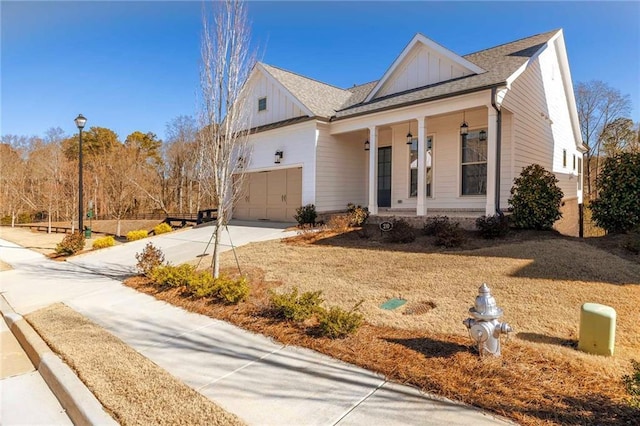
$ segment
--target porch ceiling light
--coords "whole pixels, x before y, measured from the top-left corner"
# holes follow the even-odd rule
[[[369,151],[370,149],[370,144],[369,140],[366,140],[364,143],[364,149],[365,151]]]
[[[277,150],[275,153],[275,164],[280,164],[280,163],[283,158],[283,151],[281,150]]]
[[[487,139],[487,132],[485,130],[481,130],[479,133],[479,140],[482,141],[486,141]]]
[[[460,134],[463,136],[468,134],[468,129],[469,127],[467,122],[466,121],[466,111],[463,111],[463,121],[460,127]]]
[[[411,122],[409,122],[409,130],[406,136],[406,141],[407,145],[411,145],[412,144],[413,136],[411,133]]]

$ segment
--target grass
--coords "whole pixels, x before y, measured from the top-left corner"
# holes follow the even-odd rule
[[[228,425],[240,425],[244,424],[236,416],[227,412],[200,394],[173,377],[165,371],[109,333],[91,322],[81,315],[62,304],[56,304],[47,308],[28,314],[26,318],[52,349],[59,354],[89,388],[118,423],[125,425],[144,424],[164,425],[187,424]]]
[[[395,381],[412,384],[426,391],[469,403],[526,424],[632,424],[640,415],[639,410],[629,407],[621,376],[630,373],[630,360],[640,353],[640,341],[637,329],[637,308],[640,303],[640,262],[624,259],[579,240],[562,237],[552,232],[520,232],[500,241],[487,241],[472,237],[462,249],[449,251],[434,248],[430,237],[421,237],[414,243],[403,245],[387,245],[381,242],[377,232],[369,230],[367,239],[355,232],[340,235],[332,232],[307,233],[286,242],[275,241],[251,244],[237,250],[243,270],[250,270],[254,291],[248,302],[232,307],[183,298],[179,289],[159,291],[138,278],[128,284],[191,310],[229,321],[251,330],[271,336],[284,343],[305,346],[383,374]],[[368,323],[356,334],[341,341],[312,337],[313,323],[300,327],[275,321],[265,315],[266,303],[265,288],[275,288],[282,292],[298,286],[301,291],[322,290],[327,304],[349,309],[361,299],[365,300],[361,308]],[[479,359],[462,324],[482,282],[487,282],[515,332],[503,346],[503,357],[495,359]],[[616,357],[604,358],[576,351],[580,306],[587,301],[613,306],[617,310]],[[409,303],[395,311],[384,311],[378,306],[391,297],[405,298]],[[223,253],[223,263],[231,270],[234,264],[233,254]]]

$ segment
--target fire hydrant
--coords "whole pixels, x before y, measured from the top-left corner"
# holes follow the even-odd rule
[[[479,289],[479,293],[475,300],[475,305],[469,309],[469,314],[474,318],[467,318],[462,323],[468,328],[471,339],[477,344],[478,350],[481,356],[487,355],[500,356],[500,335],[509,333],[513,331],[511,326],[507,323],[501,323],[497,320],[503,315],[503,310],[499,308],[486,283],[483,283]]]

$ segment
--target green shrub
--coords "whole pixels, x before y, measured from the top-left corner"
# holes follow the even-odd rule
[[[623,376],[623,382],[627,391],[631,396],[630,401],[630,405],[633,407],[640,408],[640,362],[635,360],[631,360],[632,365],[634,370],[633,374]]]
[[[201,271],[193,271],[193,274],[189,281],[189,290],[194,296],[199,297],[214,297],[217,293],[217,289],[215,284],[215,280],[212,274],[209,270],[205,270]]]
[[[392,230],[385,232],[385,238],[388,242],[395,243],[409,243],[415,241],[416,237],[415,229],[407,222],[402,219],[394,219],[392,223]]]
[[[135,255],[137,262],[136,268],[145,276],[149,277],[153,269],[163,265],[165,261],[165,257],[161,250],[157,248],[151,243],[147,243],[147,244],[141,253],[138,253]]]
[[[157,285],[161,286],[182,287],[182,286],[187,287],[192,283],[195,271],[195,268],[191,265],[183,264],[178,266],[168,265],[162,265],[153,269],[150,274],[150,279]]]
[[[5,215],[7,216],[3,216],[0,220],[0,225],[11,225],[12,221],[12,216],[10,215]]]
[[[128,232],[126,236],[127,241],[134,241],[146,238],[148,236],[148,232],[145,230],[134,230],[129,232]]]
[[[443,246],[448,248],[457,247],[461,246],[466,240],[464,232],[460,227],[459,223],[448,223],[450,224],[444,225],[440,228],[435,236],[434,244],[438,246]]]
[[[247,299],[250,289],[247,280],[243,277],[236,279],[221,276],[215,280],[216,296],[219,299],[227,303],[236,304]]]
[[[603,169],[597,180],[598,198],[592,201],[590,206],[592,214],[592,218],[598,226],[609,232],[620,232],[629,231],[640,226],[640,153],[623,153],[605,159]]]
[[[512,220],[516,227],[526,229],[550,229],[556,220],[561,218],[560,208],[563,192],[557,185],[558,181],[554,174],[546,170],[538,164],[533,164],[523,169],[519,177],[514,180],[514,185],[511,190],[512,197],[508,200],[513,210]]]
[[[423,234],[429,236],[433,236],[437,234],[439,230],[450,225],[450,219],[446,216],[435,216],[427,218],[423,227]]]
[[[164,222],[155,226],[153,229],[155,235],[159,235],[165,233],[172,232],[173,228],[168,224]]]
[[[297,322],[310,318],[314,313],[318,312],[323,301],[321,297],[322,291],[310,292],[306,292],[299,295],[298,288],[294,288],[291,292],[282,294],[272,293],[270,297],[270,304],[272,312],[275,317]]]
[[[317,215],[316,209],[314,204],[307,204],[296,209],[296,214],[294,218],[300,226],[307,224],[314,225],[316,221]]]
[[[347,204],[347,211],[349,218],[350,222],[350,226],[362,227],[367,221],[369,217],[369,212],[367,207],[362,207],[359,205],[355,205],[352,203]]]
[[[502,237],[508,234],[509,230],[509,220],[507,216],[497,214],[492,216],[482,216],[477,219],[475,223],[477,229],[478,229],[481,236],[486,239],[493,239],[498,237]]]
[[[319,315],[319,329],[321,335],[331,338],[340,338],[351,334],[357,331],[364,321],[364,317],[358,310],[362,302],[362,301],[356,305],[349,312],[339,307],[332,307],[328,310],[323,310]]]
[[[55,252],[60,255],[71,255],[76,253],[80,251],[84,248],[85,244],[85,238],[82,232],[76,232],[71,234],[66,235],[60,243],[56,247]]]
[[[115,240],[113,236],[106,236],[97,239],[93,242],[92,247],[94,249],[100,249],[114,246],[115,244]]]

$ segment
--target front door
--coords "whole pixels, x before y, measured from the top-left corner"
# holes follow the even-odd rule
[[[378,207],[391,207],[391,179],[392,173],[391,169],[392,159],[392,152],[391,147],[382,147],[378,149]]]

